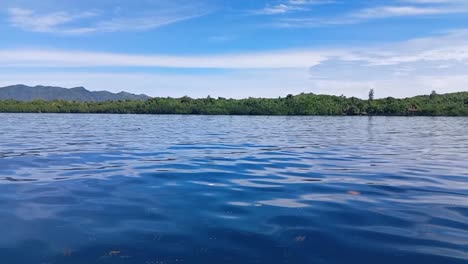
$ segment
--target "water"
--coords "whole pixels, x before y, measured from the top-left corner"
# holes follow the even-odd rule
[[[468,263],[468,118],[326,117],[228,117],[192,116],[80,115],[0,114],[0,262],[5,264],[112,263],[170,264],[181,263]]]

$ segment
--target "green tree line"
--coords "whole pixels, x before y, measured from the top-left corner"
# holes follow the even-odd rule
[[[0,112],[7,113],[104,113],[127,114],[184,114],[207,115],[381,115],[404,116],[468,116],[468,92],[463,92],[447,94],[438,94],[434,92],[430,95],[425,95],[402,99],[398,99],[390,97],[381,99],[374,99],[374,91],[370,90],[368,100],[351,97],[308,94],[291,95],[274,99],[258,98],[239,99],[213,98],[193,99],[189,97],[175,98],[154,98],[144,101],[134,101],[130,100],[122,101],[89,102],[67,101],[60,100],[52,101],[37,100],[28,102],[23,102],[12,100],[6,100],[0,101]]]

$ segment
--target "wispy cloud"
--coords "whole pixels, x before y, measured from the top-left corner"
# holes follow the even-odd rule
[[[372,19],[393,17],[406,16],[418,16],[423,15],[442,14],[456,11],[454,10],[449,10],[441,8],[433,7],[427,7],[405,6],[383,6],[379,7],[363,9],[349,15],[350,18],[359,19]]]
[[[210,42],[217,43],[224,43],[229,42],[237,38],[233,35],[215,35],[208,38],[209,43]]]
[[[108,53],[86,52],[75,51],[31,50],[0,50],[0,63],[5,66],[18,67],[129,67],[153,67],[176,68],[191,68],[195,69],[199,68],[216,69],[257,69],[280,68],[306,68],[317,64],[324,59],[323,54],[313,51],[282,51],[253,53],[193,56],[141,55]]]
[[[116,18],[106,21],[100,21],[95,24],[92,27],[95,32],[107,32],[130,31],[142,31],[149,30],[157,28],[190,19],[196,18],[202,16],[206,14],[205,12],[193,12],[195,13],[158,15],[152,16],[133,18]]]
[[[466,89],[466,80],[468,80],[468,30],[459,30],[436,36],[395,43],[373,46],[364,46],[357,48],[294,50],[273,51],[258,53],[224,54],[189,56],[141,55],[89,52],[28,50],[0,50],[0,65],[14,72],[1,74],[0,83],[7,84],[18,82],[25,82],[29,84],[51,84],[67,86],[86,85],[93,89],[102,89],[110,86],[134,92],[142,92],[157,96],[181,96],[187,94],[191,96],[204,96],[208,95],[240,97],[253,96],[263,96],[274,97],[289,93],[310,92],[364,97],[369,88],[375,88],[379,96],[395,96],[400,97],[428,93],[433,90],[440,92],[449,92]],[[218,69],[230,69],[221,71],[209,71],[202,74],[192,73],[159,71],[159,67],[197,69],[201,68]],[[27,67],[28,73],[11,69],[15,67]],[[116,72],[112,72],[116,67],[120,68]],[[44,67],[51,67],[44,72]],[[65,67],[72,67],[63,72]],[[138,73],[135,68],[144,72]],[[142,66],[148,70],[141,70]],[[152,87],[161,87],[156,90]]]
[[[279,14],[283,14],[291,11],[304,10],[304,8],[295,6],[293,5],[282,4],[278,4],[278,5],[264,7],[264,8],[260,10],[256,10],[251,13],[257,14],[270,15]]]
[[[278,26],[285,27],[313,27],[331,25],[356,24],[372,20],[393,18],[400,17],[411,17],[440,15],[459,14],[468,13],[468,2],[464,0],[397,0],[389,5],[377,6],[358,9],[339,16],[329,17],[312,17],[286,18],[275,24]]]
[[[386,45],[360,47],[359,48],[323,49],[291,50],[270,51],[251,53],[199,55],[187,56],[175,56],[148,54],[144,55],[74,51],[44,50],[0,50],[0,64],[9,67],[142,67],[186,68],[227,69],[262,69],[285,68],[309,68],[332,61],[357,62],[364,67],[368,67],[426,62],[459,62],[468,63],[468,31],[460,30],[451,32],[446,35],[423,39],[417,39],[401,43],[394,43]]]
[[[398,0],[401,2],[411,3],[422,4],[457,4],[466,3],[466,1],[464,0]]]
[[[304,11],[309,10],[308,6],[312,5],[316,5],[333,3],[336,1],[328,0],[289,0],[282,3],[277,4],[273,5],[269,4],[262,9],[256,10],[251,11],[252,14],[264,15],[268,15],[283,14],[294,11]]]
[[[79,20],[85,19],[97,16],[98,14],[94,12],[71,13],[67,12],[56,12],[45,14],[36,14],[33,10],[17,8],[11,8],[7,10],[9,14],[9,19],[11,26],[19,28],[26,31],[41,32],[53,32],[57,30],[64,25],[70,24]]]
[[[205,9],[186,7],[182,7],[175,9],[161,10],[128,16],[122,16],[117,12],[113,12],[110,15],[103,12],[91,11],[87,11],[74,13],[63,11],[44,13],[39,13],[33,10],[20,8],[11,8],[7,10],[9,18],[8,19],[10,26],[26,31],[33,32],[50,33],[72,35],[77,35],[89,33],[104,32],[135,31],[140,31],[149,30],[186,20],[202,16],[210,12]]]

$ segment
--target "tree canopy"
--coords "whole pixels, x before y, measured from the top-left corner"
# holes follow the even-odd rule
[[[97,102],[57,101],[49,101],[37,100],[26,102],[10,100],[0,101],[0,112],[9,113],[105,113],[128,114],[184,114],[207,115],[381,115],[404,116],[468,116],[468,92],[463,92],[447,94],[433,94],[402,99],[398,99],[390,97],[381,99],[374,99],[372,90],[372,96],[368,96],[370,100],[365,100],[353,97],[307,94],[291,95],[274,99],[258,98],[239,99],[213,98],[209,97],[200,99],[194,99],[186,96],[181,98],[152,98],[145,101],[128,100]]]

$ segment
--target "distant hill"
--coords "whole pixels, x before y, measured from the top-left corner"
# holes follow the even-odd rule
[[[125,92],[113,93],[106,91],[90,91],[82,87],[78,87],[69,89],[60,87],[42,86],[38,86],[32,87],[24,85],[12,85],[14,86],[0,87],[0,100],[6,100],[10,99],[20,101],[30,101],[40,99],[47,101],[59,100],[91,102],[113,101],[124,100],[146,100],[151,98],[145,95],[137,95]]]

